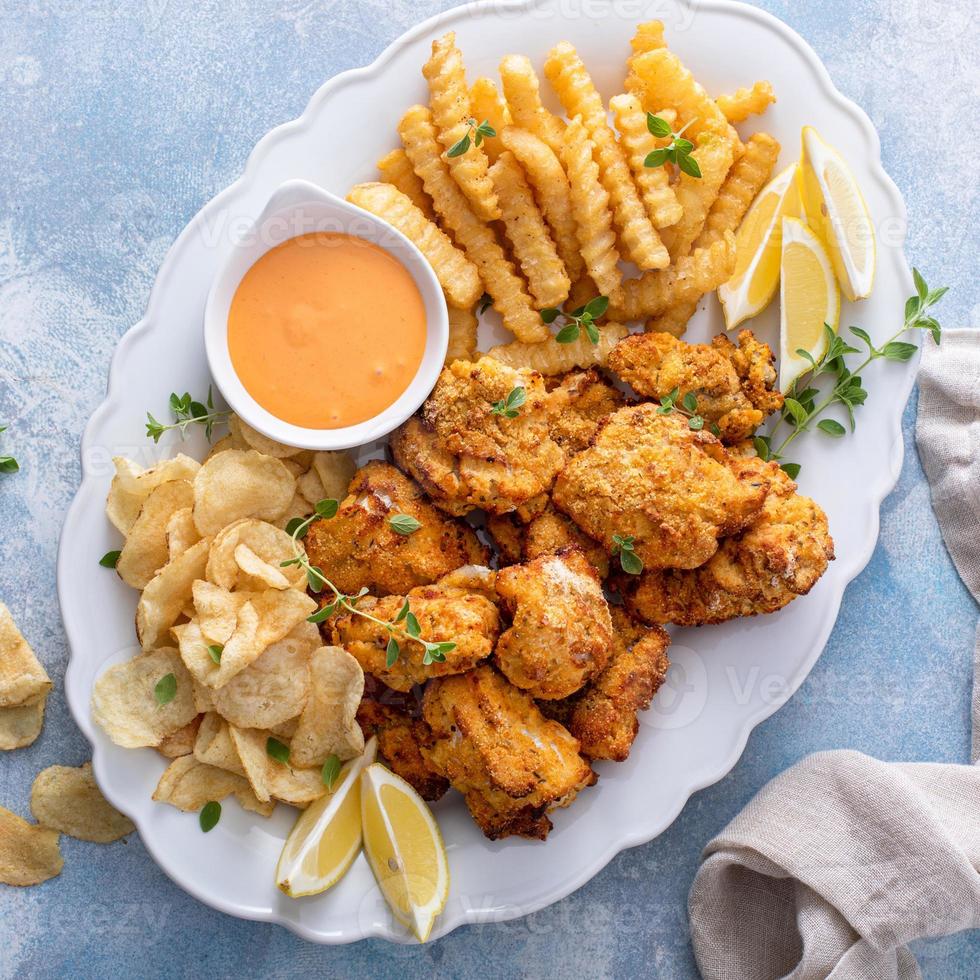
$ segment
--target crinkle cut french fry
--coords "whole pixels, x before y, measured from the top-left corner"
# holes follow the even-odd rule
[[[453,177],[463,191],[477,215],[487,221],[497,219],[500,215],[492,183],[487,172],[489,164],[482,147],[477,147],[468,123],[472,116],[462,57],[455,43],[455,32],[450,32],[432,42],[432,55],[423,67],[423,74],[429,84],[431,112],[438,132],[438,138],[447,152],[469,133],[470,145],[466,152],[446,159]]]
[[[567,298],[571,283],[520,165],[512,153],[505,150],[491,167],[489,171],[495,187],[507,236],[511,244],[513,255],[520,265],[530,292],[539,308],[560,307]]]
[[[391,184],[404,194],[431,220],[435,221],[435,214],[431,200],[425,192],[421,181],[415,173],[403,148],[399,147],[387,154],[377,162],[377,168],[383,182]]]
[[[733,93],[720,95],[716,98],[716,102],[723,113],[730,123],[741,123],[751,115],[758,115],[764,113],[770,105],[776,102],[776,98],[771,82],[764,80],[756,82],[751,88],[740,88]]]
[[[523,168],[542,214],[550,229],[555,246],[570,279],[577,280],[585,273],[585,266],[580,253],[571,204],[569,182],[559,159],[546,143],[529,131],[513,125],[504,129],[501,135],[502,145],[514,155]]]
[[[691,156],[698,161],[701,172],[700,179],[683,172],[675,187],[675,192],[683,211],[681,219],[674,225],[663,230],[664,241],[674,261],[687,254],[703,228],[708,214],[718,195],[732,164],[733,158],[733,145],[726,137],[707,132]]]
[[[695,300],[729,279],[734,268],[735,252],[735,238],[733,232],[727,232],[723,239],[706,248],[699,249],[681,258],[667,270],[643,273],[639,278],[627,280],[622,284],[622,301],[612,303],[608,311],[609,317],[620,322],[634,321],[659,316],[672,306]]]
[[[473,360],[477,345],[478,319],[472,308],[460,309],[449,306],[448,310],[449,318],[449,335],[447,349],[444,362],[446,366],[456,360]]]
[[[685,331],[689,321],[696,311],[698,300],[687,300],[681,303],[672,305],[659,315],[647,321],[644,328],[645,332],[664,332],[680,338]]]
[[[584,275],[572,284],[566,304],[566,310],[573,311],[585,306],[588,302],[600,295],[599,291],[592,280],[588,275]]]
[[[543,342],[531,344],[517,342],[492,348],[488,355],[514,368],[528,368],[544,375],[562,374],[577,368],[585,368],[604,365],[612,348],[628,334],[627,328],[619,323],[608,322],[598,326],[600,340],[594,345],[583,330],[575,341],[567,344],[559,343],[552,337]]]
[[[667,46],[664,39],[664,25],[662,21],[654,20],[639,24],[630,42],[631,53],[627,60],[627,75],[625,83],[625,90],[630,93],[639,96],[642,90],[642,86],[634,72],[633,63],[637,57],[649,51]]]
[[[545,63],[545,73],[570,117],[580,115],[595,149],[602,182],[610,197],[615,225],[626,258],[643,270],[666,268],[670,259],[648,215],[635,185],[624,153],[608,124],[603,102],[575,48],[567,42],[561,42],[552,49]]]
[[[603,186],[599,176],[599,169],[593,158],[593,146],[580,117],[576,116],[566,127],[562,150],[562,161],[569,181],[572,209],[575,219],[580,251],[591,279],[599,290],[614,303],[620,295],[622,277],[618,264],[619,256],[616,246],[616,237],[612,229],[612,217],[608,193]]]
[[[410,199],[391,184],[381,183],[367,183],[354,186],[347,195],[347,200],[388,222],[416,245],[429,263],[442,286],[448,302],[454,307],[471,308],[483,292],[483,288],[478,269],[461,250],[457,249],[441,229],[415,206]]]
[[[609,104],[614,116],[620,142],[650,219],[656,228],[661,229],[676,224],[682,216],[682,208],[670,183],[670,170],[667,166],[645,167],[645,160],[649,153],[667,144],[669,139],[659,139],[651,134],[648,128],[646,114],[635,95],[625,93],[613,97]],[[676,114],[671,110],[664,110],[656,114],[672,125]],[[669,113],[670,119],[664,117]]]
[[[479,123],[486,121],[495,131],[498,136],[484,138],[481,145],[491,163],[496,161],[503,147],[500,136],[505,127],[511,124],[510,113],[494,82],[489,78],[481,77],[474,82],[470,90],[470,105],[473,118]]]
[[[399,134],[413,166],[443,223],[452,230],[455,240],[478,269],[485,288],[507,327],[520,339],[530,342],[545,339],[549,333],[533,308],[530,297],[489,227],[479,220],[470,208],[467,200],[450,174],[446,162],[442,159],[431,114],[428,108],[416,105],[407,110],[399,125]]]
[[[754,199],[771,178],[781,149],[778,141],[767,133],[759,132],[750,137],[744,144],[744,151],[731,167],[708,214],[703,228],[693,246],[698,247],[709,245],[721,238],[728,231],[736,231]]]
[[[502,59],[499,68],[505,98],[514,124],[532,133],[545,142],[556,155],[560,156],[565,125],[562,120],[546,109],[541,102],[538,77],[529,59],[521,55],[508,55]]]

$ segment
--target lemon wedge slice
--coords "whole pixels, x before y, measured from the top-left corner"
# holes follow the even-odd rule
[[[428,806],[408,783],[378,762],[366,767],[361,776],[361,800],[364,847],[369,864],[388,903],[397,919],[412,930],[421,943],[426,941],[436,918],[446,904],[449,887],[448,862],[439,828]]]
[[[287,895],[293,898],[321,893],[337,883],[344,875],[356,857],[362,842],[361,819],[361,775],[365,768],[374,762],[376,755],[376,741],[373,737],[367,744],[362,755],[346,763],[337,777],[333,790],[313,803],[301,814],[285,842],[276,870],[276,885]]]
[[[802,131],[802,155],[800,167],[800,188],[807,221],[826,245],[837,278],[844,295],[852,301],[867,297],[872,291],[876,262],[876,245],[874,229],[866,203],[851,171],[838,152],[824,141],[813,127],[806,126]]]
[[[825,352],[828,340],[825,323],[836,333],[839,327],[840,295],[830,258],[817,236],[799,219],[784,218],[782,224],[782,242],[780,272],[781,283],[780,292],[781,303],[779,387],[784,394],[796,379],[811,367],[811,362],[797,351],[803,349],[816,361]]]
[[[732,278],[718,289],[718,296],[724,310],[726,329],[730,330],[764,310],[775,294],[779,282],[782,227],[782,217],[798,217],[801,213],[798,178],[798,165],[794,164],[775,177],[764,187],[741,222],[736,237],[736,262]]]

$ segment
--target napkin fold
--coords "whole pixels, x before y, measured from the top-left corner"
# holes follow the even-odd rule
[[[705,980],[916,980],[922,975],[907,943],[980,926],[980,765],[884,763],[852,750],[812,754],[772,780],[706,848],[688,900],[692,945]],[[919,378],[918,448],[932,491],[933,504],[947,548],[964,582],[980,603],[980,330],[947,330],[939,347],[927,338]],[[980,758],[980,631],[978,627],[973,698],[973,762]]]

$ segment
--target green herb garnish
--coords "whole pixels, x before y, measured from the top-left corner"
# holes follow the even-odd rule
[[[682,137],[683,132],[696,120],[691,120],[675,134],[666,120],[647,112],[647,126],[650,133],[659,138],[671,138],[671,143],[667,146],[651,151],[644,160],[644,167],[655,168],[670,163],[676,164],[681,171],[695,178],[700,178],[702,174],[698,162],[690,155],[695,148],[694,142]]]
[[[397,533],[404,536],[409,536],[419,530],[422,526],[418,520],[410,515],[404,514],[395,514],[388,518],[387,522],[391,529]]]
[[[710,431],[717,436],[720,430],[714,422],[709,423],[699,414],[697,396],[692,392],[687,392],[681,398],[679,389],[676,388],[660,399],[658,414],[667,415],[677,413],[686,417],[691,430],[700,431],[707,425]]]
[[[332,791],[337,778],[341,770],[341,762],[339,758],[336,754],[332,754],[324,762],[321,773],[322,782],[328,789]]]
[[[19,468],[19,464],[13,456],[7,455],[0,455],[0,473],[5,473],[9,474],[18,472]],[[0,426],[0,433],[5,432],[8,426]]]
[[[630,575],[639,575],[643,570],[643,563],[640,557],[636,554],[634,543],[635,539],[633,535],[622,536],[614,533],[612,554],[619,557],[622,570]]]
[[[164,424],[155,419],[151,413],[147,412],[146,435],[156,443],[165,432],[172,429],[178,429],[183,437],[186,433],[187,427],[193,424],[203,425],[207,439],[211,441],[214,425],[225,423],[232,414],[230,410],[219,411],[214,409],[212,388],[209,386],[207,398],[205,403],[195,400],[186,392],[182,395],[171,393],[169,403],[175,421],[170,424]]]
[[[204,805],[199,814],[199,822],[201,830],[205,833],[209,832],[218,824],[221,814],[221,804],[216,801],[209,801]]]
[[[273,736],[268,736],[266,746],[267,755],[276,761],[284,765],[288,764],[289,761],[290,751],[288,746]]]
[[[464,136],[454,144],[447,152],[447,157],[452,158],[462,155],[470,148],[471,143],[477,147],[481,146],[483,139],[497,136],[496,130],[490,125],[488,119],[478,124],[475,118],[469,118],[466,123],[467,130]]]
[[[518,417],[519,413],[519,408],[525,404],[526,398],[526,389],[523,387],[515,387],[509,393],[506,398],[496,402],[491,407],[491,414],[497,415],[512,419]]]
[[[113,550],[104,554],[99,561],[99,565],[106,568],[114,568],[116,567],[121,554],[121,550]]]
[[[597,296],[586,304],[567,314],[555,307],[543,309],[540,313],[542,321],[547,324],[554,323],[560,315],[566,320],[554,339],[559,343],[565,344],[577,341],[583,329],[592,344],[599,344],[600,334],[595,322],[605,314],[609,304],[609,297]]]
[[[214,644],[208,646],[207,649],[209,655],[215,664],[220,664],[223,651],[223,644]]]
[[[171,702],[175,698],[177,690],[177,681],[174,673],[169,673],[161,678],[156,684],[154,688],[155,698],[158,706],[163,706]]]

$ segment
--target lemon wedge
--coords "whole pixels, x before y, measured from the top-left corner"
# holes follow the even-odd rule
[[[782,224],[782,242],[780,272],[781,293],[779,388],[784,394],[799,376],[811,367],[811,362],[796,351],[803,349],[816,361],[825,352],[828,340],[825,323],[836,333],[839,325],[840,295],[830,258],[817,236],[799,219],[784,218]]]
[[[436,918],[446,904],[449,886],[448,863],[440,831],[428,806],[408,783],[378,762],[366,767],[361,776],[361,800],[364,847],[369,864],[388,903],[397,919],[412,930],[421,943],[426,941]]]
[[[301,814],[285,842],[276,870],[276,885],[287,895],[293,898],[321,893],[337,883],[344,875],[356,857],[362,842],[361,817],[361,774],[376,758],[376,741],[373,737],[367,744],[362,755],[346,763],[337,777],[332,791],[314,802]]]
[[[770,181],[762,190],[741,222],[736,237],[736,262],[732,278],[718,289],[718,296],[723,307],[727,329],[731,330],[745,320],[757,315],[767,306],[774,296],[779,282],[782,227],[782,217],[797,217],[802,214],[797,173],[799,165],[793,164]]]
[[[802,155],[800,167],[800,188],[807,221],[826,245],[837,278],[844,295],[852,301],[867,297],[872,291],[876,262],[876,245],[874,229],[866,203],[851,171],[838,152],[824,141],[813,127],[806,126],[802,131]]]

